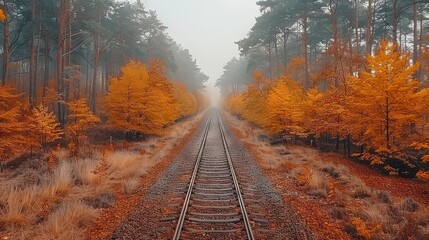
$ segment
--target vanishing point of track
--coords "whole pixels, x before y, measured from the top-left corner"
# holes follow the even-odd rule
[[[254,239],[252,229],[243,199],[238,180],[234,170],[225,135],[225,129],[221,120],[217,113],[213,111],[205,126],[203,139],[200,146],[197,158],[189,184],[181,212],[177,224],[173,238],[175,240],[183,238],[192,238],[193,234],[202,234],[207,237],[215,233],[217,237],[230,234],[248,239]]]

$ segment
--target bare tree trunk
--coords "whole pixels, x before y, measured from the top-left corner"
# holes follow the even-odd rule
[[[398,18],[397,3],[398,0],[393,0],[393,20],[392,24],[393,36],[393,42],[396,43],[398,42],[398,23],[399,19]]]
[[[372,37],[372,0],[368,0],[368,5],[367,22],[366,39],[365,38],[366,44],[366,54],[371,54],[372,50],[372,45],[371,41]]]
[[[3,38],[3,60],[2,67],[3,69],[2,85],[5,85],[8,80],[9,72],[9,34],[10,28],[9,23],[7,18],[6,18],[3,23],[4,27]],[[6,15],[8,12],[8,4],[6,0],[3,0],[4,3],[3,10]]]
[[[94,66],[93,76],[92,87],[91,98],[90,96],[91,102],[91,108],[94,113],[96,110],[96,103],[97,85],[97,81],[99,64],[100,54],[100,40],[98,35],[97,34],[94,38],[94,49],[95,53]]]
[[[275,36],[275,40],[274,44],[276,56],[276,63],[277,73],[277,77],[280,78],[280,58],[278,49],[277,38],[278,40],[277,36]]]
[[[50,68],[50,63],[49,59],[50,53],[50,45],[49,36],[47,32],[46,31],[48,30],[45,30],[45,56],[44,60],[45,60],[44,65],[44,69],[43,88],[42,96],[43,100],[46,96],[46,92],[47,86],[49,80]]]
[[[57,61],[56,71],[57,85],[57,89],[59,97],[59,100],[57,105],[58,109],[58,119],[61,125],[64,126],[65,120],[64,98],[64,81],[63,77],[64,65],[64,44],[66,43],[67,33],[67,26],[69,15],[70,4],[70,0],[61,0],[60,2],[59,13],[57,17],[58,19],[58,38],[56,59]]]
[[[303,40],[302,40],[304,55],[304,85],[306,89],[309,89],[310,87],[309,65],[308,60],[308,16],[304,16],[303,21]]]
[[[417,0],[413,0],[413,63],[416,64],[418,60],[418,53],[419,55],[418,48],[419,44],[418,33],[418,24],[417,19],[418,15],[417,8]],[[416,78],[420,78],[420,67],[419,69],[415,75]]]
[[[36,23],[36,0],[32,0],[31,4],[32,28],[31,40],[30,49],[30,56],[29,77],[29,94],[28,94],[30,106],[34,108],[35,102],[35,98],[36,78],[35,73],[36,75],[36,42],[35,44],[36,38],[36,30],[37,32],[35,21]]]
[[[288,29],[284,29],[283,36],[283,49],[284,59],[283,63],[285,67],[287,63],[287,43],[289,35],[288,31],[289,31]]]
[[[359,4],[359,0],[355,0],[355,27],[356,45],[356,53],[359,53],[360,51],[360,45],[359,28],[359,14],[358,10]]]
[[[339,35],[339,31],[337,25],[337,14],[336,16],[337,11],[338,1],[336,0],[330,0],[329,7],[331,9],[329,9],[331,17],[332,30],[334,45],[337,50]]]
[[[271,41],[266,47],[268,55],[268,76],[269,80],[272,80],[272,50]]]

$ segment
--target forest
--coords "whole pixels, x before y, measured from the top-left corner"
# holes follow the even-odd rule
[[[79,146],[83,144],[90,129],[98,128],[102,131],[121,132],[128,138],[154,134],[160,135],[164,128],[180,118],[187,117],[205,106],[206,99],[200,92],[208,78],[200,69],[189,51],[173,40],[166,32],[167,27],[159,20],[156,12],[145,8],[142,1],[84,0],[80,1],[62,0],[6,0],[1,2],[0,26],[1,56],[2,64],[0,94],[0,159],[2,163],[21,154],[43,152],[59,144],[68,147],[75,155],[79,155]]]
[[[290,142],[302,142],[323,149],[340,151],[349,156],[366,161],[392,175],[416,176],[429,179],[429,132],[428,128],[429,118],[429,1],[406,0],[266,0],[256,2],[260,9],[260,15],[246,37],[236,42],[242,57],[232,59],[225,65],[223,74],[216,83],[225,98],[223,106],[231,112],[259,126],[273,135]]]

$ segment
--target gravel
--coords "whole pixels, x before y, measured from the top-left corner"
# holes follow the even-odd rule
[[[141,200],[137,206],[116,230],[110,239],[171,239],[174,232],[183,202],[190,176],[193,169],[203,135],[205,121],[202,122],[194,136],[185,147],[182,152],[177,155],[173,162],[160,176],[158,180]],[[306,227],[299,221],[289,205],[283,201],[282,197],[274,188],[257,164],[255,160],[242,144],[232,134],[229,127],[225,125],[227,140],[234,167],[244,196],[244,200],[256,239],[315,239]],[[211,239],[226,239],[219,236]]]

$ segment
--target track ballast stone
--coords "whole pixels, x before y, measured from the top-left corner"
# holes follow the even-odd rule
[[[177,155],[172,164],[161,174],[159,179],[125,220],[115,231],[110,239],[172,239],[184,200],[189,182],[203,136],[205,121],[202,122],[198,129],[181,153]],[[276,191],[243,144],[234,137],[228,126],[224,124],[226,132],[228,147],[244,200],[254,233],[255,239],[315,239],[305,226],[300,223],[289,205],[284,202],[280,194]],[[220,239],[222,235],[217,236],[200,234],[197,238]],[[232,235],[222,239],[242,239]],[[181,239],[192,239],[184,235]]]

